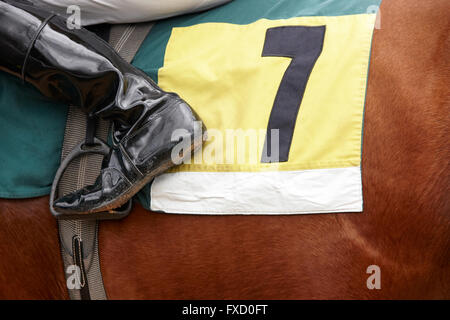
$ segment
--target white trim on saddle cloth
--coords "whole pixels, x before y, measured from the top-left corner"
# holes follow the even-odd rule
[[[305,214],[344,212],[362,212],[363,208],[361,169],[357,167],[293,171],[259,172],[186,172],[166,173],[156,178],[151,187],[151,210],[169,213],[190,214],[229,215],[240,215],[263,214],[272,215]]]

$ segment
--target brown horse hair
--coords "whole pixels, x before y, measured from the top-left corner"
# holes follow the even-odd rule
[[[448,198],[449,184],[449,104],[450,60],[449,20],[450,4],[448,0],[421,1],[385,0],[381,8],[381,29],[375,31],[366,106],[362,169],[363,176],[364,210],[363,214],[335,214],[288,216],[188,216],[151,213],[136,205],[130,216],[122,221],[102,222],[100,226],[100,256],[105,285],[109,298],[116,299],[425,299],[450,298],[450,207]],[[27,200],[0,200],[0,299],[68,299],[60,256],[56,224],[48,209],[48,197]],[[368,277],[367,268],[372,265],[380,266],[381,273],[381,290],[368,290],[366,283]]]

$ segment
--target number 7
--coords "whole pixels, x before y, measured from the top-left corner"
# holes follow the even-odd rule
[[[261,162],[266,163],[275,162],[287,162],[294,132],[297,117],[309,77],[316,62],[322,52],[326,27],[322,26],[309,27],[307,26],[285,26],[267,29],[262,57],[272,56],[293,58],[284,75],[277,93],[269,119],[263,153]],[[279,157],[278,161],[274,161],[270,156],[272,139],[271,135],[272,129],[279,129]]]

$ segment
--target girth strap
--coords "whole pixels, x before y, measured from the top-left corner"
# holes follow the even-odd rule
[[[107,296],[104,288],[100,265],[98,241],[98,234],[99,220],[76,220],[58,220],[58,224],[61,252],[64,265],[64,270],[70,298],[74,300],[106,300]],[[102,156],[98,154],[88,154],[80,157],[72,162],[67,168],[61,179],[58,189],[58,194],[63,195],[71,192],[93,183],[99,174],[101,168]],[[130,63],[154,23],[140,23],[138,24],[114,25],[111,30],[109,42],[124,59]],[[61,158],[65,159],[76,146],[86,140],[86,134],[92,135],[92,121],[87,128],[87,116],[78,108],[70,106],[67,119]],[[108,121],[98,120],[96,126],[96,136],[106,142],[110,125]],[[73,286],[73,279],[78,277],[79,281],[78,286]],[[91,137],[87,137],[87,142],[92,141]]]

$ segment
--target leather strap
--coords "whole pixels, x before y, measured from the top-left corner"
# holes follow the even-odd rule
[[[80,220],[58,220],[61,253],[64,264],[66,280],[73,275],[66,273],[68,267],[74,265],[78,266],[82,275],[81,289],[69,289],[69,297],[74,300],[106,300],[107,296],[104,288],[100,265],[98,241],[98,234],[99,220]],[[89,154],[81,157],[69,165],[61,180],[58,193],[65,194],[76,190],[94,182],[101,169],[102,156],[97,154]],[[124,59],[130,63],[154,23],[140,23],[138,24],[114,25],[111,30],[109,42]],[[86,139],[86,132],[92,133],[87,127],[86,115],[76,107],[70,107],[67,120],[62,153],[62,160],[69,155],[74,148]],[[109,129],[110,123],[100,119],[96,126],[96,137],[106,141]]]
[[[22,65],[21,76],[23,84],[25,83],[27,62],[32,49],[33,48],[38,37],[42,31],[43,29],[55,15],[56,14],[52,14],[44,20],[37,30],[34,36],[27,49],[26,55],[25,55],[23,64]]]

